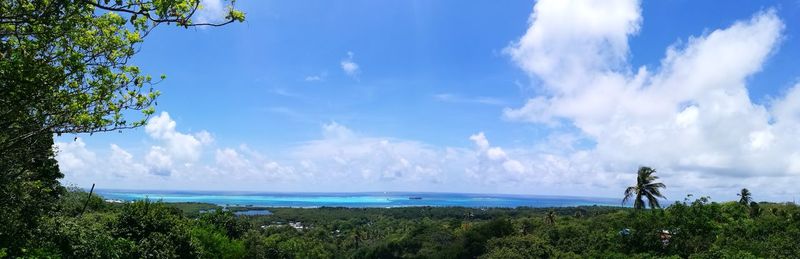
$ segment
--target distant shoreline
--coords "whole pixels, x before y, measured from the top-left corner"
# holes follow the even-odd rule
[[[592,197],[499,194],[453,193],[409,192],[373,192],[295,193],[261,192],[184,191],[157,190],[145,191],[99,189],[94,191],[106,199],[128,201],[148,199],[167,202],[204,203],[226,206],[248,207],[246,206],[263,207],[310,208],[331,207],[368,208],[427,207],[507,208],[524,207],[542,208],[547,207],[605,206],[612,207],[622,207],[619,199]]]
[[[105,188],[96,188],[95,191],[100,192],[139,193],[168,194],[207,194],[230,195],[244,195],[248,196],[271,195],[317,196],[321,195],[328,196],[372,195],[382,195],[386,194],[393,195],[455,195],[478,196],[501,197],[537,198],[590,199],[598,199],[619,200],[619,198],[611,197],[568,195],[529,194],[501,193],[460,192],[442,192],[424,191],[420,192],[410,191],[366,191],[344,192],[294,192],[272,191],[250,191],[214,190],[174,190],[152,189],[127,189]],[[81,188],[88,191],[88,188]]]

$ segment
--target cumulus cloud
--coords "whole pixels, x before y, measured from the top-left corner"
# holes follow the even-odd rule
[[[213,152],[202,152],[213,145],[210,134],[191,134],[178,131],[177,123],[165,112],[153,118],[145,133],[156,142],[137,154],[112,143],[108,152],[90,151],[82,139],[75,142],[59,142],[59,161],[66,175],[67,181],[87,185],[95,182],[104,188],[226,189],[288,191],[417,191],[528,192],[529,186],[558,183],[562,186],[573,186],[582,184],[565,180],[579,174],[587,175],[588,170],[579,158],[557,156],[550,152],[553,146],[541,147],[542,152],[530,149],[508,148],[492,145],[483,132],[464,137],[465,142],[472,140],[475,148],[461,148],[434,146],[417,141],[365,135],[335,121],[320,126],[320,137],[278,150],[276,154],[263,153],[244,145],[236,147],[215,147]],[[170,151],[170,138],[185,140],[191,137],[201,144],[198,159],[179,158],[170,152],[184,150],[179,148]],[[568,137],[558,137],[552,144],[561,145],[569,142]]]
[[[347,58],[343,59],[340,63],[342,70],[349,76],[356,78],[360,73],[360,68],[358,64],[354,62],[354,53],[349,51],[347,53]]]
[[[177,124],[168,113],[164,112],[149,120],[144,132],[155,142],[137,156],[115,144],[110,144],[110,150],[98,154],[88,149],[82,139],[72,142],[57,142],[59,163],[66,175],[66,181],[85,185],[96,182],[106,188],[140,186],[137,188],[191,188],[228,189],[232,186],[245,189],[278,188],[314,188],[309,190],[340,190],[344,184],[359,183],[347,187],[356,190],[391,187],[398,183],[420,183],[428,186],[441,182],[443,168],[449,164],[447,160],[458,160],[454,157],[448,158],[443,150],[419,142],[381,137],[364,136],[343,125],[333,122],[321,125],[320,138],[288,147],[277,156],[270,156],[244,145],[237,147],[219,147],[209,155],[211,159],[203,159],[206,147],[214,143],[211,134],[204,131],[192,134],[178,131]]]
[[[480,133],[470,136],[470,140],[472,141],[477,145],[479,149],[484,150],[489,148],[489,143],[483,132],[480,132]]]
[[[371,137],[358,135],[348,128],[335,122],[322,125],[322,139],[308,141],[294,148],[291,153],[292,157],[298,161],[305,161],[308,167],[319,168],[324,171],[317,173],[322,177],[342,178],[356,180],[360,182],[378,182],[393,181],[406,182],[425,181],[438,182],[442,157],[437,149],[419,142],[379,137]]]
[[[108,160],[108,167],[107,168],[114,177],[141,177],[146,176],[149,171],[147,167],[135,160],[134,156],[132,154],[115,144],[110,144],[111,151]]]
[[[96,160],[96,156],[95,153],[87,149],[84,141],[80,138],[76,138],[72,141],[62,142],[55,143],[56,154],[56,158],[59,163],[60,169],[66,171],[80,172],[89,169]]]
[[[228,12],[228,9],[223,2],[223,0],[201,0],[200,4],[201,8],[195,14],[194,18],[196,23],[216,23],[225,21],[225,18]]]
[[[276,161],[268,159],[262,154],[249,148],[245,145],[241,145],[238,149],[228,148],[217,149],[215,155],[216,166],[215,171],[221,176],[232,177],[241,181],[254,181],[258,182],[273,181],[281,181],[296,180],[297,176],[301,176],[303,174],[295,174],[295,167],[282,165]]]
[[[116,178],[153,180],[149,177],[167,177],[177,173],[176,177],[180,177],[190,173],[195,168],[192,164],[199,160],[205,147],[213,143],[213,137],[208,131],[202,131],[192,134],[176,131],[176,123],[167,112],[163,112],[151,118],[145,127],[145,131],[150,138],[155,141],[140,158],[136,158],[133,154],[116,144],[110,144],[108,152],[99,155],[88,149],[82,138],[78,138],[74,141],[56,142],[57,158],[60,168],[65,174],[68,181],[80,179],[92,181],[99,180],[112,180]]]
[[[96,150],[90,150],[82,138],[77,138],[74,140],[60,141],[55,143],[55,148],[57,152],[56,158],[60,169],[65,175],[64,183],[68,185],[79,184],[83,186],[87,186],[93,183],[108,187],[108,183],[118,182],[121,179],[133,179],[145,181],[150,180],[153,175],[150,168],[136,159],[132,154],[115,144],[111,144],[109,152],[100,152]]]
[[[604,171],[629,171],[642,164],[655,166],[674,179],[690,174],[700,178],[714,176],[723,181],[736,181],[742,177],[776,176],[800,173],[797,159],[800,155],[795,149],[800,143],[797,111],[800,103],[797,85],[769,104],[757,104],[750,100],[747,88],[747,78],[760,71],[764,63],[779,45],[784,25],[772,9],[757,13],[751,18],[700,36],[691,37],[670,47],[656,70],[640,67],[633,72],[627,63],[628,53],[627,39],[640,29],[641,20],[638,1],[578,1],[542,0],[537,3],[531,16],[529,29],[522,37],[507,48],[506,52],[519,67],[541,83],[547,94],[530,98],[522,107],[505,109],[504,116],[509,119],[555,126],[567,121],[596,145],[586,151],[602,165]],[[697,179],[694,184],[708,183]]]
[[[537,75],[547,82],[546,86],[550,86],[552,81],[565,83],[554,90],[571,92],[571,86],[580,86],[584,73],[592,71],[603,71],[619,67],[626,59],[628,53],[627,36],[638,32],[642,18],[637,0],[599,0],[577,1],[542,0],[537,2],[529,19],[530,25],[526,33],[504,51],[525,71]]]
[[[145,132],[152,138],[161,142],[159,145],[152,146],[146,157],[145,161],[154,169],[154,173],[161,175],[169,175],[172,171],[173,164],[178,164],[189,165],[198,160],[202,152],[203,147],[213,142],[213,137],[206,131],[201,131],[194,134],[188,134],[175,131],[176,123],[167,112],[161,112],[160,114],[148,120],[148,124],[145,127]]]
[[[467,169],[467,173],[477,178],[492,179],[496,176],[492,174],[503,174],[500,176],[508,176],[510,172],[512,177],[517,176],[521,176],[529,169],[519,161],[511,158],[507,154],[501,147],[491,147],[490,143],[483,132],[470,136],[470,140],[472,140],[477,147],[477,154],[476,165],[471,168]]]

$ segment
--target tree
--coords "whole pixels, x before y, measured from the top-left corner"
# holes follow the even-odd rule
[[[207,223],[212,226],[223,232],[227,237],[237,239],[242,237],[247,231],[251,227],[249,222],[242,218],[236,216],[232,211],[224,211],[221,209],[214,210],[216,211],[204,213],[200,215],[200,220]]]
[[[232,0],[225,21],[218,23],[194,23],[191,18],[200,7],[200,0],[175,0],[171,1],[123,0],[108,1],[90,0],[1,0],[0,6],[0,88],[4,90],[0,98],[0,153],[4,153],[23,144],[25,140],[40,134],[85,133],[111,131],[142,126],[148,117],[154,113],[153,105],[159,92],[152,87],[156,82],[148,75],[142,74],[139,67],[128,63],[138,51],[138,46],[153,29],[162,24],[174,24],[185,28],[204,25],[219,26],[244,19],[244,13],[233,8]],[[141,111],[142,117],[132,120],[133,111]],[[35,122],[38,127],[28,127]]]
[[[202,224],[198,224],[191,229],[192,242],[198,244],[199,248],[198,254],[200,258],[245,258],[245,247],[243,241],[233,239],[227,236],[216,227]]]
[[[550,225],[555,225],[556,221],[556,216],[555,211],[551,209],[551,210],[548,211],[544,218],[545,222],[546,223]]]
[[[762,211],[758,203],[753,201],[750,202],[749,214],[751,218],[755,218],[761,215]]]
[[[748,206],[752,201],[752,195],[750,191],[746,188],[743,188],[737,196],[741,197],[740,198],[739,203],[745,206]]]
[[[143,258],[147,255],[155,255],[155,257],[186,258],[192,258],[198,254],[197,243],[192,241],[189,222],[183,216],[183,212],[176,208],[168,207],[164,203],[145,200],[123,205],[113,225],[112,233],[114,237],[127,239],[136,243],[135,257]]]
[[[54,157],[53,147],[53,137],[49,134],[37,134],[30,138],[25,139],[19,148],[0,154],[0,248],[10,248],[9,253],[12,257],[18,254],[28,246],[27,242],[31,237],[36,236],[39,229],[41,216],[54,213],[59,197],[63,194],[64,189],[57,180],[63,176],[59,170],[57,162]],[[28,124],[27,127],[36,127],[36,124]]]
[[[159,25],[172,24],[187,28],[191,26],[219,26],[244,19],[244,14],[234,8],[231,0],[225,20],[218,23],[193,23],[192,16],[201,8],[200,0],[103,0],[0,0],[0,249],[11,247],[7,252],[12,257],[19,255],[28,239],[37,228],[37,222],[42,216],[55,210],[55,201],[64,191],[58,180],[62,175],[54,158],[53,134],[113,131],[142,126],[154,111],[155,100],[160,93],[152,87],[158,83],[129,62],[146,36]]]
[[[479,257],[481,258],[546,258],[557,257],[557,251],[545,240],[536,236],[530,235],[525,236],[515,236],[493,239],[488,242],[487,247],[487,253]]]
[[[636,185],[628,187],[625,191],[622,203],[626,203],[629,199],[634,198],[634,203],[633,205],[635,209],[640,209],[645,208],[645,203],[644,199],[646,198],[649,206],[651,209],[656,208],[660,208],[658,198],[664,198],[660,191],[661,188],[667,188],[664,184],[659,182],[655,182],[659,177],[654,175],[657,171],[649,167],[643,167],[645,166],[639,168],[637,175],[637,181]]]

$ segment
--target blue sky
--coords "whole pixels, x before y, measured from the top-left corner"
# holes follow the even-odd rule
[[[637,165],[654,165],[667,185],[670,198],[679,199],[688,193],[729,199],[743,186],[766,199],[790,199],[796,194],[789,188],[800,172],[799,118],[800,94],[793,95],[800,73],[796,62],[800,59],[800,1],[515,1],[499,3],[475,1],[237,1],[237,7],[247,13],[247,22],[218,28],[184,29],[163,26],[148,36],[134,62],[152,75],[166,74],[168,79],[157,87],[162,93],[150,127],[128,131],[58,139],[59,159],[67,184],[85,186],[95,182],[102,188],[291,191],[438,191],[618,196],[626,185],[634,183]],[[204,19],[215,19],[223,2],[206,0]]]

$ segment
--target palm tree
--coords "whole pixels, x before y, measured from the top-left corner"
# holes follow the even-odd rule
[[[638,169],[637,185],[628,187],[625,191],[625,196],[622,202],[624,204],[631,198],[635,198],[633,205],[635,209],[640,209],[645,208],[644,198],[646,198],[651,209],[656,208],[661,208],[657,198],[664,198],[660,191],[661,188],[667,188],[664,184],[659,182],[655,182],[659,177],[654,175],[657,171],[649,167],[645,167],[643,166]]]
[[[556,217],[555,211],[551,209],[552,210],[549,210],[545,217],[545,223],[546,223],[550,225],[555,225]]]
[[[741,197],[740,198],[739,203],[745,206],[748,206],[752,201],[752,195],[750,191],[746,188],[743,188],[739,194],[736,195]]]

